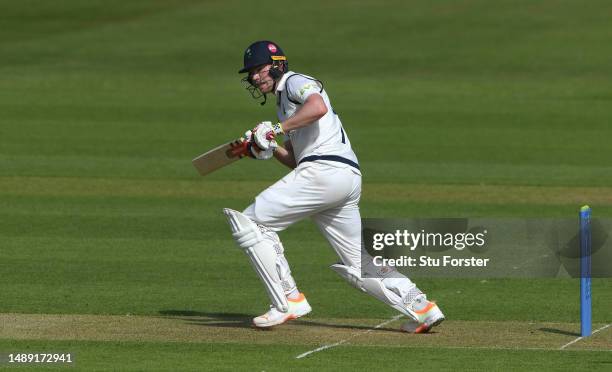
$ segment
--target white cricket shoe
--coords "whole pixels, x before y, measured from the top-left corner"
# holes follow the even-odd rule
[[[427,300],[424,294],[414,299],[409,306],[410,310],[417,317],[416,321],[412,319],[402,324],[401,329],[403,331],[411,333],[426,333],[433,327],[439,325],[445,318],[438,306],[433,302]]]
[[[300,293],[298,299],[288,299],[289,308],[287,312],[281,312],[273,306],[271,306],[268,312],[260,316],[253,318],[253,325],[260,328],[270,327],[282,324],[289,320],[296,319],[310,313],[312,309],[306,299],[303,293]]]

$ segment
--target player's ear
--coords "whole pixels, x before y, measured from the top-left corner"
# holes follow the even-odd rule
[[[284,71],[281,70],[279,66],[272,65],[272,66],[269,71],[269,75],[275,80],[278,80],[283,75]]]

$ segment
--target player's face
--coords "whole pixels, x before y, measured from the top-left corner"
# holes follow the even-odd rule
[[[274,82],[273,78],[269,75],[269,71],[272,66],[270,63],[266,65],[260,66],[255,68],[249,72],[250,78],[254,85],[263,93],[270,93],[274,86]]]

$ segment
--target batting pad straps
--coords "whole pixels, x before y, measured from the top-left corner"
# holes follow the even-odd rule
[[[330,267],[333,270],[355,287],[385,303],[400,312],[406,315],[412,319],[417,320],[416,314],[405,304],[403,299],[393,291],[387,288],[384,282],[386,278],[369,277],[363,278],[361,276],[360,270],[354,267],[347,266],[340,264],[335,264]],[[410,279],[405,278],[411,285],[413,283],[408,280]]]
[[[279,311],[284,312],[288,311],[288,303],[283,286],[283,282],[289,282],[295,287],[288,265],[282,254],[282,244],[280,247],[280,254],[278,253],[273,240],[269,237],[263,235],[259,227],[245,215],[237,211],[225,208],[224,211],[231,228],[233,236],[240,247],[244,249],[258,275],[263,282],[272,303]],[[290,277],[290,281],[286,277],[284,281],[281,275]],[[290,285],[285,284],[286,287]]]

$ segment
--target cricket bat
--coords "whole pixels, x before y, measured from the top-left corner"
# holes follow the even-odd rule
[[[193,159],[192,163],[199,173],[199,174],[203,176],[232,163],[246,156],[248,151],[247,142],[243,137],[236,140],[219,146]]]

